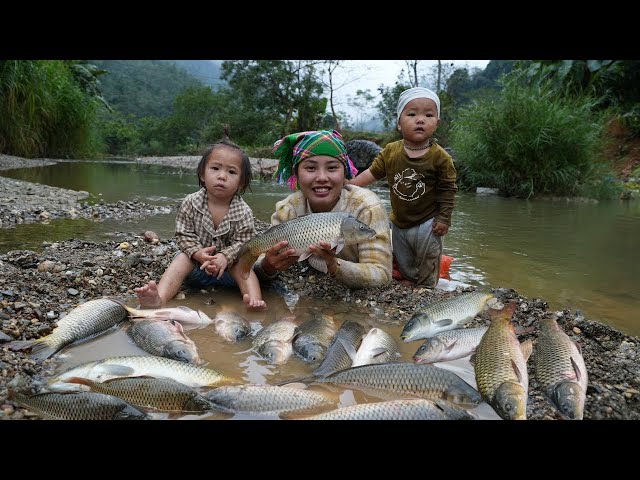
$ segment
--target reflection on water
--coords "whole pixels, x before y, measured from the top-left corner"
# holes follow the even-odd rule
[[[235,290],[222,289],[211,293],[190,293],[185,300],[171,302],[169,306],[184,305],[196,310],[202,310],[213,319],[217,312],[234,310],[243,315],[252,325],[254,332],[286,316],[296,315],[297,322],[305,321],[311,309],[319,309],[333,317],[339,326],[348,318],[373,327],[384,328],[397,342],[401,355],[399,361],[412,362],[412,356],[423,341],[405,343],[400,340],[401,327],[391,326],[382,317],[382,323],[365,308],[337,303],[329,305],[317,299],[303,298],[291,312],[281,296],[272,290],[265,290],[264,295],[269,307],[266,312],[248,312]],[[205,362],[203,366],[217,370],[229,377],[239,379],[240,383],[249,383],[273,385],[281,381],[304,377],[310,374],[318,366],[306,363],[293,353],[285,365],[270,365],[251,349],[251,337],[236,344],[226,342],[217,335],[213,326],[200,329],[190,330],[185,332],[196,344],[200,358]],[[80,344],[65,348],[57,358],[56,374],[89,361],[122,355],[144,355],[148,354],[136,346],[124,330],[126,322],[107,333]],[[325,394],[340,407],[361,403],[381,401],[379,397],[358,391],[327,384],[311,385],[307,388]],[[467,358],[436,365],[452,370],[475,388],[476,384],[472,366]],[[212,412],[201,416],[188,415],[180,419],[278,419],[276,415],[254,415]],[[469,410],[481,419],[500,419],[486,403]],[[154,413],[151,417],[159,419],[176,418],[163,413]],[[216,301],[212,305],[207,304],[211,297]],[[138,306],[133,298],[128,304]]]
[[[629,334],[640,335],[640,322],[636,313],[640,310],[640,256],[638,246],[640,235],[640,202],[609,201],[596,204],[557,200],[521,200],[490,196],[479,196],[460,193],[457,197],[452,226],[445,240],[445,253],[455,258],[449,271],[452,279],[480,286],[513,288],[526,297],[546,299],[553,310],[581,310],[587,319],[601,321]],[[121,162],[115,163],[65,162],[48,167],[3,171],[3,175],[65,188],[87,191],[108,202],[136,199],[149,203],[179,203],[184,196],[197,188],[195,173],[160,166]],[[40,250],[42,242],[78,238],[90,240],[120,239],[111,232],[129,232],[138,234],[151,228],[164,239],[173,235],[175,218],[174,214],[154,216],[143,220],[93,222],[86,220],[58,220],[46,225],[25,225],[0,231],[0,252],[24,248]],[[276,202],[289,194],[288,188],[269,182],[253,181],[251,192],[245,193],[244,198],[259,219],[268,222]],[[388,189],[380,186],[373,187],[389,208]]]

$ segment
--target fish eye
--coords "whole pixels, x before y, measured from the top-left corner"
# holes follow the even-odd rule
[[[267,355],[268,358],[272,358],[273,357],[273,353],[271,352],[270,351]]]
[[[174,320],[169,320],[171,324],[175,326],[176,325],[176,321]]]
[[[419,347],[418,351],[421,352],[426,350],[426,348],[423,344],[423,346]]]
[[[513,408],[512,404],[508,402],[506,404],[505,402],[504,409],[508,412],[510,412]]]
[[[409,321],[406,326],[408,329],[408,327],[412,327],[413,325],[413,321]]]

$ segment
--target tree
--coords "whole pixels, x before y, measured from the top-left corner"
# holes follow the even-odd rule
[[[364,122],[364,116],[369,106],[374,98],[369,89],[363,90],[358,89],[355,96],[356,97],[348,96],[348,105],[357,110],[358,114],[354,127],[357,129],[362,129]]]
[[[333,119],[334,128],[337,130],[341,130],[341,124],[340,119],[346,117],[339,115],[336,111],[336,107],[340,104],[335,102],[334,94],[343,87],[356,81],[363,77],[364,73],[356,76],[350,74],[347,79],[341,82],[337,82],[335,73],[340,68],[344,68],[344,60],[323,60],[324,68],[323,72],[326,76],[321,77],[321,81],[326,90],[328,91],[329,97],[328,101]],[[324,120],[322,124],[326,124]]]
[[[326,99],[322,99],[323,85],[318,81],[315,68],[318,62],[302,60],[289,61],[275,60],[242,60],[240,61],[225,61],[222,65],[222,78],[228,81],[238,100],[240,108],[245,111],[254,110],[262,116],[271,118],[278,126],[278,134],[282,136],[290,132],[294,125],[297,130],[309,130],[318,127],[326,106]]]

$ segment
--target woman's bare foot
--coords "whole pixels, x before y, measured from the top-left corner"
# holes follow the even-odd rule
[[[257,310],[262,310],[266,309],[267,305],[265,301],[261,299],[252,299],[249,294],[244,294],[243,297],[243,301],[246,305],[248,309]]]
[[[163,302],[159,294],[156,282],[152,280],[146,285],[142,287],[135,288],[134,291],[136,292],[141,308],[154,308],[161,307]]]

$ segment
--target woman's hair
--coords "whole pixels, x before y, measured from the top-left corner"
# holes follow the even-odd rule
[[[204,187],[205,185],[202,179],[207,162],[210,156],[215,149],[222,148],[228,148],[237,150],[239,155],[242,157],[241,180],[238,192],[241,196],[250,185],[252,178],[252,173],[250,161],[248,155],[236,144],[229,140],[229,127],[225,125],[224,132],[225,135],[223,139],[211,145],[205,150],[199,163],[197,169],[198,182],[200,187]]]

